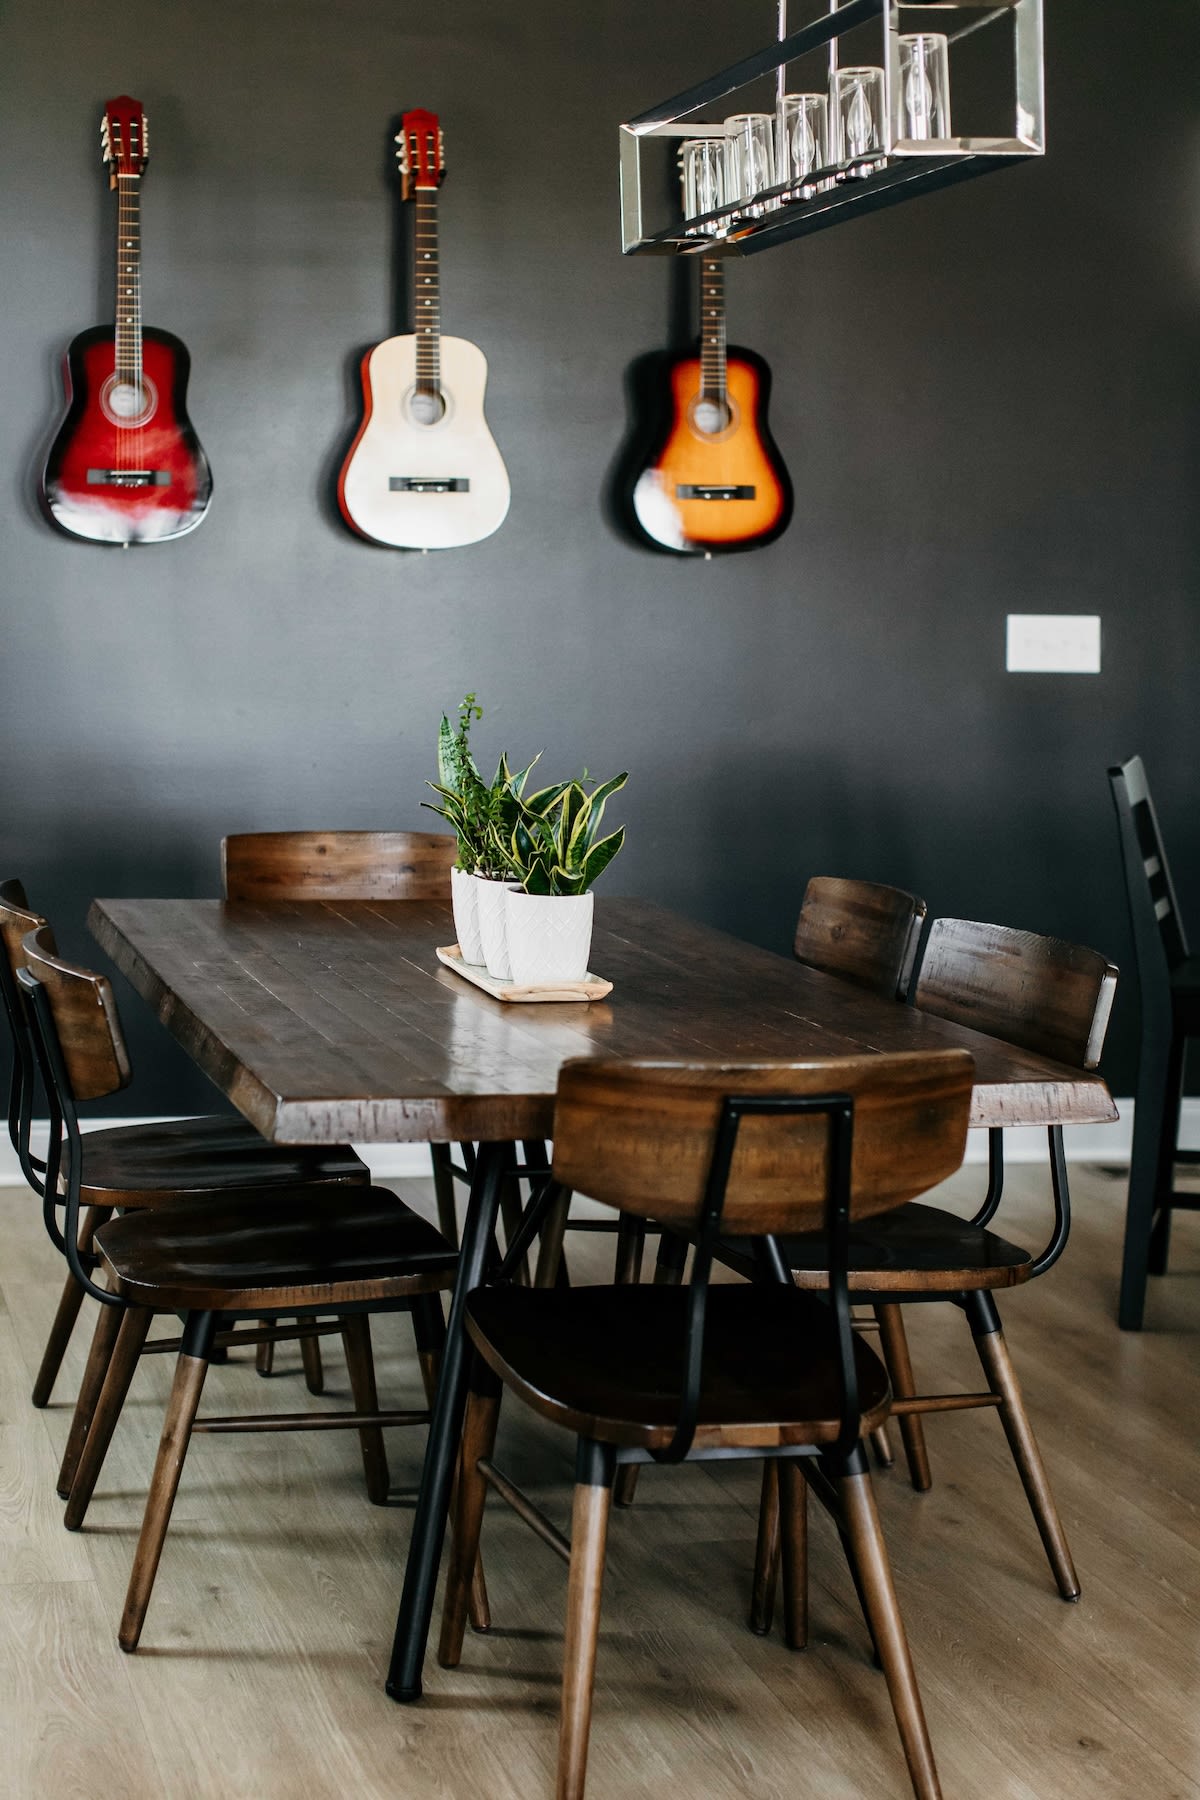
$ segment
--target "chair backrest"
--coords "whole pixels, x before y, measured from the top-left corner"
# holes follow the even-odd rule
[[[327,832],[296,831],[241,834],[226,837],[222,843],[223,892],[228,901],[256,901],[449,899],[451,870],[457,853],[456,838],[445,833],[341,831]]]
[[[1139,926],[1146,918],[1148,908],[1170,969],[1187,959],[1189,948],[1142,760],[1138,755],[1109,769],[1108,774],[1120,829],[1127,896],[1134,927],[1135,942],[1140,966],[1147,943]]]
[[[46,926],[46,921],[29,907],[23,884],[14,878],[0,883],[0,997],[11,1034],[12,1060],[8,1114],[8,1130],[10,1141],[20,1156],[30,1153],[23,1126],[27,1126],[32,1103],[35,1066],[23,1002],[16,980],[16,970],[25,964],[21,941],[27,933]],[[33,1166],[39,1169],[44,1165],[35,1160]]]
[[[30,932],[44,927],[47,920],[30,908],[23,885],[20,881],[13,878],[0,883],[0,938],[3,942],[3,966],[11,981],[17,968],[24,966],[23,939]],[[6,985],[6,994],[10,991]]]
[[[807,885],[796,929],[793,954],[804,964],[851,981],[884,997],[905,999],[912,974],[921,928],[927,912],[926,902],[911,893],[882,884],[828,877],[813,877]]]
[[[108,979],[67,962],[58,956],[52,932],[44,925],[28,934],[22,944],[23,966],[38,980],[49,1001],[72,1101],[102,1099],[128,1085],[132,1073],[113,993]]]
[[[738,1064],[571,1060],[560,1071],[554,1125],[553,1176],[565,1186],[626,1212],[692,1226],[700,1217],[724,1103],[730,1097],[814,1097],[849,1095],[854,1104],[850,1215],[863,1217],[901,1205],[953,1173],[963,1162],[974,1060],[960,1049],[786,1062]],[[726,1192],[720,1228],[732,1234],[763,1235],[805,1230],[823,1225],[831,1177],[829,1121],[819,1114],[773,1116],[766,1113],[742,1120]]]
[[[1058,939],[986,923],[938,918],[931,929],[917,982],[913,1004],[920,1009],[1077,1068],[1094,1069],[1100,1060],[1117,982],[1117,970],[1101,953]]]

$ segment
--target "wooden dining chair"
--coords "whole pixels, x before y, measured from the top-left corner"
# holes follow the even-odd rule
[[[851,1221],[886,1214],[953,1172],[963,1157],[974,1067],[966,1051],[938,1052],[748,1065],[571,1061],[560,1074],[554,1126],[554,1180],[635,1217],[653,1216],[694,1238],[696,1251],[687,1287],[479,1288],[468,1297],[465,1320],[474,1355],[439,1657],[446,1668],[459,1663],[486,1490],[492,1486],[569,1566],[557,1791],[560,1800],[581,1800],[584,1784],[612,1483],[617,1469],[630,1464],[749,1457],[776,1461],[784,1494],[790,1640],[804,1643],[805,1493],[809,1484],[836,1518],[886,1678],[914,1789],[920,1797],[941,1792],[878,1519],[861,1438],[887,1415],[890,1391],[881,1361],[851,1330],[845,1251]],[[501,1393],[506,1386],[541,1416],[576,1434],[576,1477],[570,1542],[492,1461]],[[827,1234],[830,1304],[797,1291],[772,1257],[766,1235],[820,1224]],[[709,1286],[714,1247],[728,1233],[754,1248],[757,1282]]]
[[[177,1313],[183,1321],[176,1372],[119,1632],[120,1647],[131,1652],[138,1643],[190,1437],[195,1431],[352,1429],[358,1432],[369,1497],[379,1505],[388,1499],[388,1469],[381,1428],[428,1422],[429,1410],[380,1411],[376,1392],[368,1314],[406,1309],[412,1316],[427,1399],[431,1404],[445,1331],[439,1294],[453,1285],[458,1254],[439,1232],[385,1188],[304,1186],[227,1205],[186,1203],[111,1217],[95,1230],[92,1247],[109,1288],[98,1287],[79,1252],[82,1154],[77,1104],[116,1093],[128,1076],[124,1046],[108,982],[59,958],[44,929],[27,937],[18,982],[24,993],[47,1088],[58,1100],[47,1163],[47,1192],[55,1193],[60,1169],[65,1171],[62,1227],[47,1221],[77,1280],[118,1323],[116,1342],[68,1503],[66,1524],[80,1528],[155,1313]],[[230,1342],[256,1341],[259,1332],[231,1330],[241,1319],[327,1318],[332,1315],[345,1347],[354,1404],[349,1412],[195,1419],[218,1331]]]
[[[806,887],[794,939],[794,956],[805,965],[855,983],[884,998],[906,999],[927,908],[925,901],[901,889],[878,883],[831,877],[813,877]]]
[[[450,898],[450,874],[457,852],[457,839],[446,833],[402,831],[313,831],[298,830],[231,834],[221,841],[222,890],[227,901],[249,903],[268,902],[442,900]],[[455,1179],[470,1180],[471,1146],[465,1147],[461,1164],[454,1163],[450,1145],[430,1145],[439,1227],[450,1243],[458,1242]],[[256,1362],[261,1375],[272,1373],[274,1344],[267,1340],[260,1349]],[[512,1197],[508,1195],[508,1213],[512,1217]],[[310,1340],[318,1364],[316,1340]]]
[[[818,876],[808,880],[795,930],[793,950],[797,960],[814,969],[848,980],[884,998],[904,1001],[907,995],[927,906],[920,897],[889,885],[843,878]],[[645,1233],[643,1221],[622,1220],[622,1240],[615,1280],[639,1280]],[[669,1233],[661,1239],[656,1280],[672,1285],[680,1279],[686,1247],[679,1237]],[[619,1472],[613,1501],[620,1506],[632,1505],[636,1490],[638,1469],[632,1465]],[[879,1463],[889,1467],[893,1459],[886,1427],[881,1425],[871,1436]]]
[[[450,875],[457,853],[457,841],[451,834],[407,831],[275,831],[226,835],[221,844],[222,889],[227,901],[256,903],[265,901],[446,900],[450,895]],[[458,1242],[455,1179],[470,1180],[470,1155],[456,1168],[448,1145],[430,1146],[439,1226],[449,1241]]]
[[[1200,1151],[1180,1149],[1178,1141],[1185,1061],[1189,1040],[1200,1037],[1200,957],[1190,951],[1142,759],[1136,756],[1107,771],[1117,815],[1140,998],[1141,1036],[1118,1319],[1122,1329],[1136,1330],[1142,1327],[1148,1274],[1166,1274],[1172,1211],[1200,1207],[1200,1195],[1175,1188],[1175,1166],[1200,1164]]]
[[[329,1185],[367,1185],[370,1171],[348,1146],[309,1148],[272,1145],[238,1115],[214,1115],[128,1126],[102,1127],[83,1134],[78,1173],[82,1208],[78,1253],[86,1264],[91,1258],[94,1229],[114,1212],[215,1198],[228,1205],[275,1190]],[[0,883],[0,992],[12,1041],[13,1067],[9,1106],[9,1132],[26,1179],[52,1214],[57,1197],[52,1186],[46,1194],[46,1164],[31,1152],[31,1127],[38,1077],[25,1000],[15,978],[26,961],[22,942],[29,933],[50,933],[45,919],[30,907],[20,881]],[[115,1338],[115,1323],[107,1309],[99,1315],[57,1483],[62,1498],[68,1494]],[[70,1267],[32,1391],[34,1406],[47,1405],[86,1292]],[[122,1088],[132,1075],[110,987],[103,983],[104,1004],[112,1016],[118,1049],[112,1071]]]
[[[925,1414],[981,1408],[997,1409],[1060,1594],[1068,1601],[1079,1598],[1079,1581],[1003,1333],[994,1296],[999,1290],[1024,1284],[1050,1270],[1065,1248],[1070,1226],[1069,1191],[1061,1125],[1048,1128],[1054,1223],[1045,1246],[1036,1254],[989,1230],[1003,1197],[1003,1136],[991,1133],[989,1187],[983,1206],[969,1222],[939,1207],[916,1203],[853,1227],[849,1247],[849,1283],[852,1297],[872,1300],[882,1323],[881,1340],[915,1488],[928,1489],[931,1475],[920,1421]],[[916,985],[915,1007],[1078,1069],[1093,1069],[1099,1061],[1115,992],[1117,970],[1102,954],[1060,940],[979,922],[939,918],[933,925]],[[984,1392],[928,1395],[917,1392],[902,1316],[905,1305],[947,1301],[963,1310],[988,1384]],[[827,1287],[827,1243],[822,1233],[781,1238],[780,1253],[797,1286],[812,1291]],[[753,1623],[767,1630],[775,1575],[767,1564],[778,1561],[775,1537],[764,1529],[754,1591]],[[752,1268],[742,1245],[721,1245],[721,1259],[746,1273]],[[764,1488],[764,1514],[773,1503]]]

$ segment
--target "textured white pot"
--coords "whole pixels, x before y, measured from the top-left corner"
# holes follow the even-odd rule
[[[478,925],[484,963],[493,979],[506,981],[511,979],[507,940],[505,900],[513,884],[498,880],[476,877]]]
[[[514,983],[528,985],[579,982],[587,972],[593,924],[593,895],[563,896],[528,895],[518,889],[506,894],[508,953]]]
[[[477,877],[453,867],[451,873],[451,884],[454,921],[458,944],[466,963],[478,965],[484,960],[478,921]]]

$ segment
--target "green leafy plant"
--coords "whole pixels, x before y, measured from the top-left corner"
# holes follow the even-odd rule
[[[602,838],[597,836],[608,799],[626,785],[628,773],[622,773],[588,792],[583,780],[570,780],[526,799],[518,792],[508,797],[503,817],[512,809],[514,821],[507,839],[496,833],[495,854],[503,857],[508,871],[528,894],[562,896],[585,894],[621,849],[626,835],[624,826]]]
[[[510,872],[505,847],[515,828],[522,804],[539,811],[548,806],[567,784],[560,784],[523,799],[526,781],[538,758],[518,772],[510,768],[506,754],[502,754],[492,783],[483,781],[470,747],[470,727],[484,716],[473,692],[460,702],[457,728],[443,714],[438,733],[438,781],[427,784],[441,797],[441,804],[422,803],[449,823],[459,841],[456,865],[461,871],[492,877],[507,876]]]

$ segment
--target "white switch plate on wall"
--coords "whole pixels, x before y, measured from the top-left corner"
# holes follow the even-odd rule
[[[1060,615],[1010,614],[1007,618],[1006,667],[1009,672],[1055,672],[1081,674],[1099,674],[1101,669],[1101,623],[1099,615]]]

